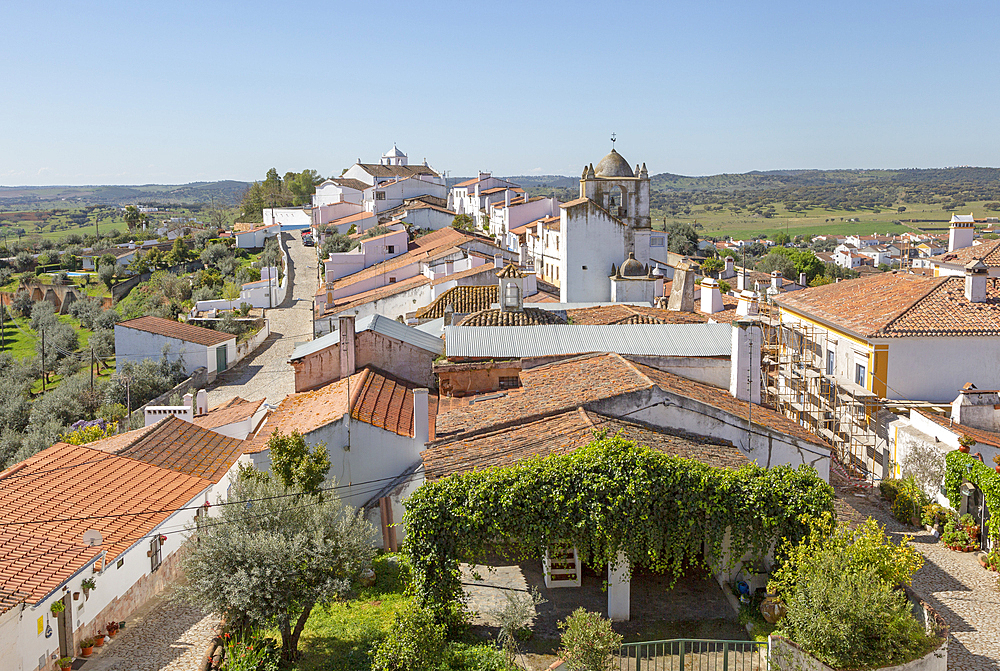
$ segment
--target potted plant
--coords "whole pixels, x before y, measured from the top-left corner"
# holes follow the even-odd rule
[[[971,447],[975,445],[977,441],[973,438],[967,434],[959,438],[959,451],[968,454],[970,451]]]
[[[995,469],[999,474],[1000,472],[1000,454],[997,455],[993,457],[993,462],[996,464]]]
[[[65,610],[65,605],[61,600],[51,603],[50,610],[53,615],[57,615]]]
[[[105,639],[105,634],[101,631],[97,631],[94,636],[95,643],[95,647],[100,647],[104,645]]]
[[[89,591],[90,591],[96,588],[96,582],[94,578],[90,577],[91,578],[86,578],[81,582],[81,586],[85,597],[89,597]]]
[[[80,644],[81,648],[81,657],[89,657],[92,653],[95,642],[93,638],[88,637],[82,640]]]
[[[119,629],[119,623],[116,621],[109,621],[106,626],[107,635],[112,638],[118,633]]]
[[[69,671],[72,667],[73,658],[69,657],[63,657],[58,659],[56,663],[60,667],[61,671]]]

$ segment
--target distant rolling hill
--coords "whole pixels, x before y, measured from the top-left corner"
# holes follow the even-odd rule
[[[196,182],[180,185],[124,185],[0,187],[0,207],[7,209],[77,205],[102,205],[155,204],[186,205],[212,202],[213,198],[225,205],[237,205],[249,183],[231,180],[210,182]]]

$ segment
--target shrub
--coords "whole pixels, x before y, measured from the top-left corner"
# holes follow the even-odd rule
[[[904,594],[882,579],[874,566],[860,565],[835,552],[825,551],[800,568],[798,583],[787,601],[788,612],[780,624],[780,633],[790,639],[824,663],[835,668],[852,669],[900,664],[923,655],[935,642],[910,612],[910,605]]]
[[[231,634],[224,634],[225,654],[224,663],[222,667],[223,671],[278,671],[279,667],[280,652],[274,640],[269,638],[264,638],[254,632],[235,636]]]
[[[525,632],[530,633],[527,629],[535,614],[535,607],[545,602],[537,588],[532,587],[531,592],[504,591],[505,602],[502,607],[494,609],[491,613],[499,627],[497,642],[504,651],[509,662],[513,664],[516,655],[519,651],[518,642],[518,637]]]
[[[928,526],[941,525],[943,528],[947,521],[956,515],[951,509],[936,503],[931,503],[923,507],[922,523]]]
[[[912,476],[900,481],[895,499],[892,503],[892,512],[898,521],[908,524],[915,518],[920,520],[922,508],[931,502]]]
[[[412,600],[396,614],[394,624],[389,634],[373,651],[372,671],[433,671],[439,668],[445,645],[445,625],[435,623],[434,614]]]
[[[517,671],[518,667],[511,666],[503,652],[492,646],[484,644],[472,645],[455,642],[448,645],[446,652],[446,668],[450,671]]]
[[[895,501],[900,483],[901,481],[897,479],[884,479],[879,484],[880,495],[888,502],[891,504]]]
[[[966,514],[959,519],[952,518],[946,523],[940,539],[949,549],[963,551],[973,550],[979,548],[979,529],[971,515]]]
[[[22,317],[26,317],[30,315],[33,302],[29,293],[25,290],[16,291],[11,303],[11,309]]]
[[[611,622],[595,612],[588,611],[580,607],[558,625],[563,632],[559,654],[575,671],[606,671],[610,669],[611,655],[620,648],[623,637],[612,630]]]

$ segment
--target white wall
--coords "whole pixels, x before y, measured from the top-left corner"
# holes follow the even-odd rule
[[[443,212],[433,208],[424,207],[406,210],[403,219],[406,223],[423,229],[436,230],[450,226],[454,220],[455,214],[448,212]]]
[[[159,360],[162,356],[164,346],[169,346],[168,360],[173,361],[183,358],[185,370],[189,376],[194,369],[204,365],[211,374],[216,370],[214,346],[212,348],[134,329],[119,325],[115,325],[115,348],[118,365],[128,361],[141,361],[147,359]],[[235,337],[232,341],[232,357],[235,357]]]
[[[406,314],[412,312],[430,303],[431,288],[430,284],[424,284],[391,296],[369,302],[357,307],[333,313],[326,317],[318,319],[314,324],[316,337],[330,332],[330,324],[336,331],[337,323],[337,317],[342,314],[353,314],[359,319],[375,314],[379,314],[393,319],[400,317],[404,319]]]
[[[560,302],[611,302],[610,277],[612,264],[621,264],[627,257],[625,234],[626,228],[587,202],[561,212],[561,237],[564,250],[559,261]]]
[[[324,260],[327,282],[346,277],[378,263],[402,255],[408,251],[408,236],[405,230],[400,230],[374,239],[362,240],[359,247],[347,252],[331,253],[328,259]],[[391,246],[393,251],[388,251]]]
[[[267,208],[262,211],[263,215],[263,223],[268,224],[275,223],[295,227],[308,227],[313,223],[310,209],[296,208]]]
[[[981,389],[1000,389],[1000,337],[929,337],[920,338],[877,339],[872,342],[889,344],[888,381],[889,388],[887,394],[890,399],[907,399],[951,403],[965,383],[971,382]]]

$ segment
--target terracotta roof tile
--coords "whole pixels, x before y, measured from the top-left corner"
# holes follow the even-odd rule
[[[967,264],[976,260],[981,260],[989,267],[1000,267],[1000,240],[991,240],[979,245],[975,245],[932,257],[930,260],[939,263],[964,268]]]
[[[564,320],[554,312],[538,308],[524,307],[521,311],[510,310],[506,311],[492,308],[478,311],[463,318],[457,325],[462,326],[533,326],[549,324],[565,324]]]
[[[749,460],[736,448],[727,442],[687,434],[606,416],[580,408],[497,430],[464,435],[454,440],[434,442],[422,454],[426,475],[430,481],[459,472],[511,464],[527,457],[569,453],[590,443],[595,437],[594,430],[607,430],[610,435],[621,433],[638,444],[660,450],[676,456],[694,459],[713,466],[735,469],[747,464]]]
[[[0,580],[6,589],[24,591],[32,602],[37,602],[103,551],[107,551],[106,563],[113,561],[136,541],[168,518],[171,512],[150,512],[146,514],[100,518],[84,521],[47,521],[61,519],[106,515],[110,512],[128,513],[174,509],[185,506],[212,484],[209,480],[159,467],[139,460],[104,453],[89,447],[58,443],[0,474],[0,516],[5,520],[29,523],[3,527],[0,532]],[[97,529],[106,541],[98,548],[82,546],[81,534],[85,529]]]
[[[400,435],[413,437],[413,389],[420,386],[395,378],[370,366],[351,376],[313,390],[288,395],[261,426],[246,451],[251,453],[263,451],[271,434],[276,430],[283,434],[288,434],[295,430],[304,435],[341,419],[347,414],[349,405],[353,402],[351,418]],[[430,436],[434,436],[437,397],[431,394],[428,402]]]
[[[210,409],[208,413],[193,417],[193,424],[205,429],[213,429],[244,420],[253,416],[264,402],[264,398],[257,401],[247,401],[237,396],[225,403]]]
[[[323,315],[337,314],[376,301],[381,300],[430,283],[429,279],[421,273],[416,276],[367,291],[340,298],[332,304],[326,304]]]
[[[447,290],[431,303],[416,312],[417,319],[434,319],[443,317],[445,309],[450,303],[455,314],[468,314],[487,309],[499,301],[499,289],[497,283],[486,286],[457,286]]]
[[[940,415],[919,408],[915,411],[928,419],[960,436],[963,435],[968,435],[973,438],[978,442],[995,447],[1000,448],[1000,433],[976,428],[961,424],[953,421],[948,417]]]
[[[409,177],[423,175],[440,176],[434,170],[427,166],[417,165],[410,166],[394,165],[370,164],[357,163],[356,165],[363,169],[367,173],[375,177]]]
[[[245,446],[242,441],[231,438],[170,415],[154,425],[88,444],[89,448],[137,460],[218,483],[242,454]]]
[[[699,314],[620,304],[609,305],[567,310],[567,316],[573,325],[605,325],[628,324],[699,324],[707,322],[707,318]]]
[[[115,326],[126,327],[175,339],[207,346],[217,345],[235,339],[233,335],[176,321],[153,316],[144,316],[134,319],[120,322]]]

